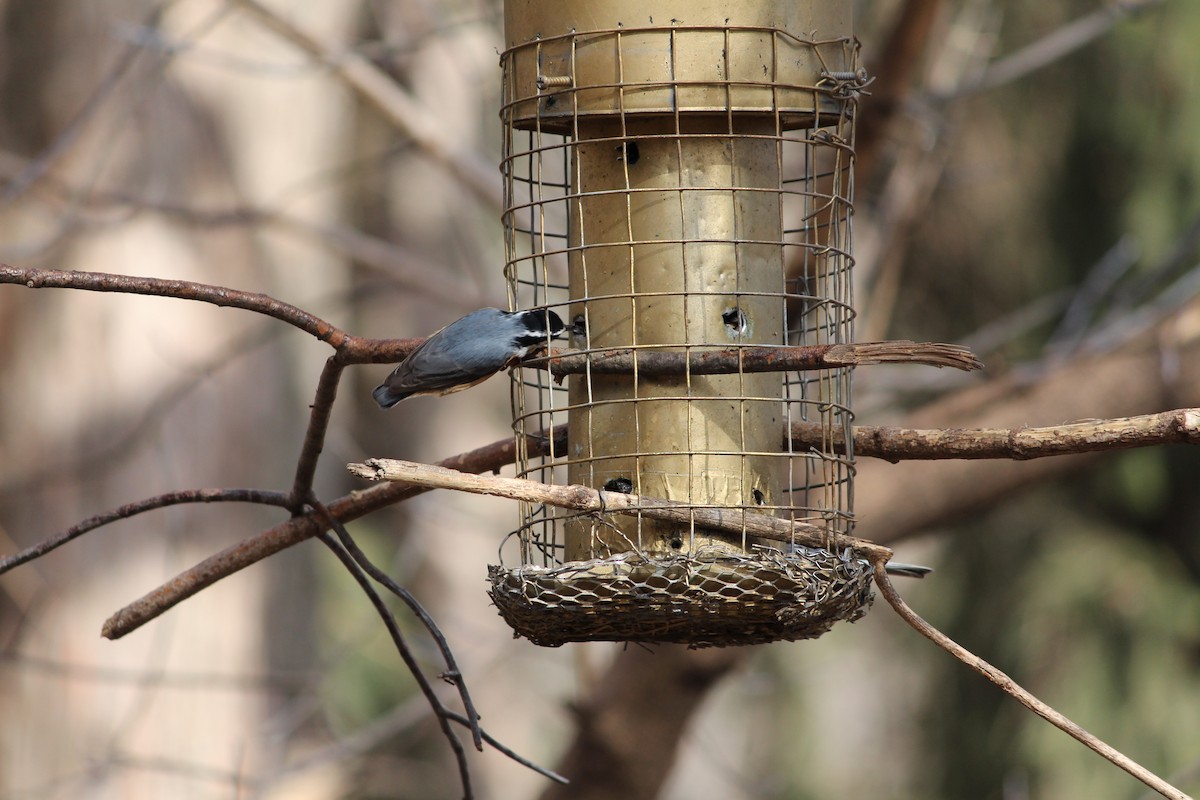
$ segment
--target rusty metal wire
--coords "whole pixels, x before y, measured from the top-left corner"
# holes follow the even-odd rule
[[[754,644],[780,640],[791,641],[819,637],[837,622],[859,620],[871,602],[871,567],[865,562],[821,550],[786,555],[774,550],[748,555],[699,552],[691,557],[650,560],[633,553],[551,567],[530,566],[509,570],[494,565],[489,571],[492,599],[511,628],[537,644],[555,647],[569,642],[615,640],[654,643],[681,643],[696,647]]]
[[[666,351],[694,354],[717,349],[838,344],[852,341],[851,238],[854,121],[859,87],[866,85],[853,38],[810,40],[765,27],[676,26],[669,28],[617,28],[542,38],[510,48],[502,55],[503,87],[506,276],[511,308],[553,308],[576,329],[569,347],[590,357],[632,349],[635,366],[624,376],[588,370],[559,383],[546,371],[525,368],[513,372],[513,416],[518,448],[518,475],[547,483],[575,483],[712,507],[741,508],[824,525],[830,533],[850,533],[853,523],[850,369],[780,374],[740,370],[730,375],[639,374],[637,355]],[[524,503],[516,539],[521,567],[550,568],[633,553],[651,563],[673,563],[717,550],[747,563],[761,556],[753,537],[721,538],[693,524],[685,531],[641,518],[590,519]],[[785,432],[798,422],[821,426],[821,447],[796,449]],[[560,424],[569,426],[568,441],[530,447]],[[611,59],[612,74],[597,69],[597,54]],[[805,80],[796,79],[795,64],[810,64]],[[667,65],[645,56],[668,53]]]

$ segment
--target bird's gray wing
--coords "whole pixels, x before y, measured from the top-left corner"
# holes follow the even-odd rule
[[[427,342],[419,347],[389,375],[384,384],[392,395],[408,396],[414,394],[443,394],[470,386],[498,371],[502,364],[497,366],[493,359],[475,357],[455,358],[446,353],[427,349]]]

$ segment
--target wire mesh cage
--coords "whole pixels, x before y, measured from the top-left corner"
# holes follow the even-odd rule
[[[721,4],[659,3],[650,15],[644,5],[611,3],[603,13],[574,2],[507,4],[503,78],[506,280],[513,309],[555,307],[573,327],[570,345],[578,357],[513,370],[513,411],[520,477],[666,500],[687,516],[569,512],[542,505],[522,503],[520,526],[500,554],[520,564],[492,569],[492,597],[516,632],[542,644],[595,639],[735,644],[816,636],[839,619],[855,619],[869,600],[869,570],[851,553],[813,551],[783,537],[763,538],[747,521],[765,515],[843,535],[853,528],[850,369],[783,373],[771,357],[787,347],[852,341],[851,236],[854,122],[863,80],[846,3],[800,13],[799,4],[748,3],[733,12]],[[800,422],[820,425],[822,446],[800,445],[791,434]]]

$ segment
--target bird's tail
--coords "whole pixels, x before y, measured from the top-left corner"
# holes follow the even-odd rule
[[[921,578],[934,571],[932,568],[928,567],[898,562],[889,562],[885,565],[885,569],[888,574],[906,577]]]
[[[407,397],[409,393],[393,393],[388,384],[382,384],[373,391],[372,396],[381,408],[386,409],[391,407]]]

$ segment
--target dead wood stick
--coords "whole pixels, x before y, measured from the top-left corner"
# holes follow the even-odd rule
[[[370,459],[364,463],[348,464],[350,473],[371,480],[398,481],[414,485],[455,490],[545,504],[587,512],[610,512],[628,515],[637,515],[734,534],[752,536],[773,541],[793,542],[812,547],[852,548],[869,561],[886,563],[892,556],[892,550],[868,541],[840,534],[829,534],[824,528],[805,522],[796,522],[735,508],[699,508],[659,498],[597,490],[581,485],[551,485],[529,480],[469,474],[431,465],[391,459]]]

